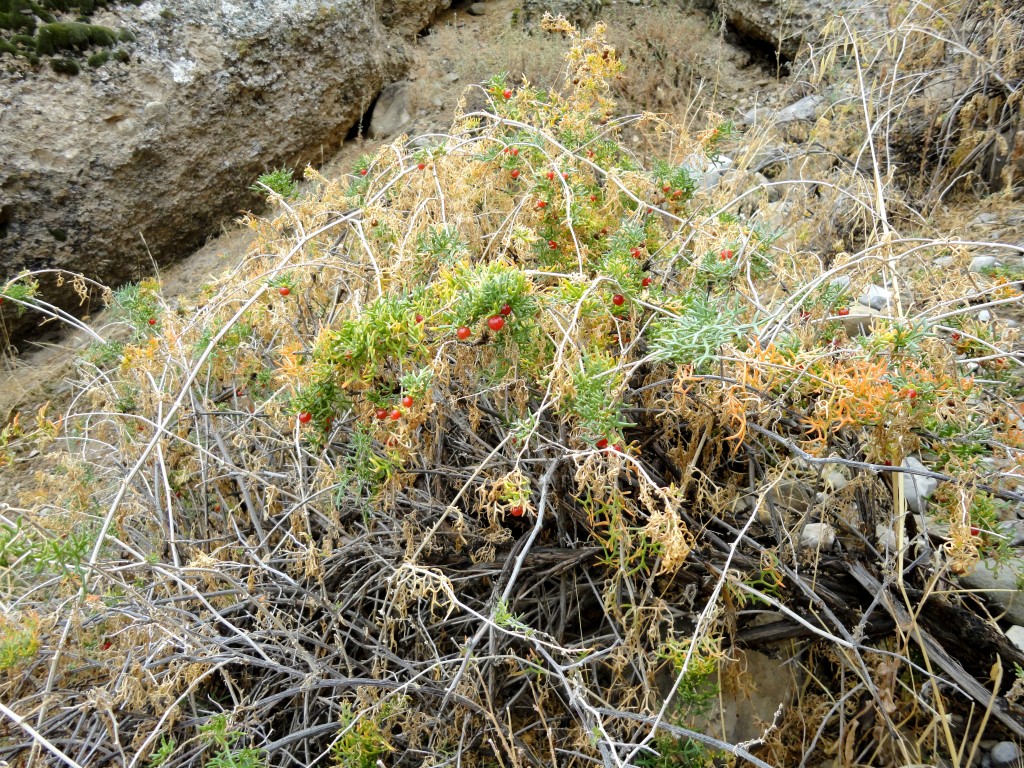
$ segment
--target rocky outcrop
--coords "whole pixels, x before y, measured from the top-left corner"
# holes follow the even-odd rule
[[[720,12],[730,26],[741,35],[768,44],[785,58],[792,59],[805,39],[813,39],[822,26],[834,17],[839,10],[847,9],[853,4],[851,0],[830,1],[826,0],[717,0]]]
[[[408,62],[404,39],[426,25],[450,0],[388,0],[379,4],[350,0],[181,0],[146,3],[95,13],[96,23],[134,32],[129,64],[114,60],[71,77],[0,55],[0,168],[0,273],[5,280],[21,271],[60,268],[113,285],[133,280],[189,253],[226,219],[259,201],[249,187],[258,175],[272,168],[319,162],[337,147],[383,87],[400,76]],[[90,310],[69,287],[43,281],[45,299],[82,313]],[[9,304],[0,308],[15,338],[36,328],[38,317],[14,318]]]

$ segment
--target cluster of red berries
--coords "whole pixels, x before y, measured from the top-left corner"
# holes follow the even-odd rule
[[[501,331],[506,326],[506,319],[512,312],[512,308],[508,303],[504,303],[497,314],[488,317],[487,324],[490,329],[495,332]],[[470,337],[472,333],[471,329],[467,326],[459,326],[456,331],[457,338],[464,341]]]

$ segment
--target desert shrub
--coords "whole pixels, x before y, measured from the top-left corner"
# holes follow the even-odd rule
[[[37,589],[18,581],[21,604],[40,615],[31,650],[11,653],[20,673],[3,679],[3,697],[53,745],[59,734],[83,734],[61,748],[94,766],[153,755],[158,765],[399,764],[706,764],[723,756],[762,767],[867,753],[866,763],[954,754],[961,748],[947,729],[917,741],[903,726],[922,715],[921,685],[930,686],[929,708],[965,707],[965,699],[939,685],[907,633],[895,635],[885,607],[912,597],[923,624],[927,591],[997,551],[990,534],[1001,504],[1020,503],[1019,377],[1009,329],[975,319],[979,306],[1021,298],[1015,284],[961,272],[936,284],[908,269],[916,254],[959,246],[879,235],[858,252],[839,252],[828,262],[743,219],[729,189],[700,184],[708,159],[736,136],[725,121],[692,134],[652,114],[618,116],[609,94],[622,65],[600,26],[587,38],[551,20],[569,40],[564,88],[548,90],[497,75],[480,89],[486,108],[458,115],[449,134],[428,147],[386,146],[336,182],[309,171],[312,190],[271,220],[250,219],[256,241],[242,264],[172,310],[151,281],[110,295],[119,321],[83,361],[74,406],[61,423],[62,441],[80,461],[49,479],[42,498],[90,521],[91,548]],[[746,642],[769,611],[782,638],[798,640],[808,689],[754,747],[727,743],[711,718],[735,643]],[[938,547],[908,509],[903,476],[914,473],[942,481],[933,510],[949,531]],[[928,287],[919,303],[871,316],[853,302],[873,282]],[[979,680],[1008,652],[989,639],[960,661]],[[26,735],[0,746],[6,760],[48,748]],[[659,159],[637,157],[620,140],[625,130],[645,135]],[[849,712],[871,712],[872,728],[844,732]],[[903,463],[914,452],[929,462],[924,470]],[[1006,712],[992,709],[992,722],[1008,728]],[[834,532],[809,540],[810,523]]]

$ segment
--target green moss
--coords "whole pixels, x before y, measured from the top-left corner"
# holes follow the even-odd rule
[[[65,242],[67,239],[67,234],[65,230],[60,228],[48,228],[48,231],[52,237],[56,240],[60,242]]]
[[[113,57],[116,61],[126,64],[130,62],[130,56],[128,52],[122,49],[119,49],[114,52]]]
[[[129,43],[136,39],[130,30],[116,30],[88,23],[89,18],[96,10],[116,3],[139,5],[142,0],[0,0],[0,50],[0,54],[6,53],[27,58],[37,64],[39,55],[50,56],[72,52],[80,53],[94,47],[109,48],[118,42]],[[59,21],[58,17],[64,14],[76,14],[78,21]]]
[[[37,31],[37,52],[43,55],[52,55],[56,52],[74,50],[83,51],[92,46],[104,47],[112,47],[117,41],[117,32],[111,28],[74,22],[61,23],[45,24]]]
[[[93,68],[97,68],[107,63],[111,57],[110,51],[104,50],[90,55],[87,60],[88,65]]]
[[[66,58],[56,58],[51,60],[50,64],[52,69],[59,74],[64,74],[72,76],[79,74],[80,68],[77,62],[72,59]]]

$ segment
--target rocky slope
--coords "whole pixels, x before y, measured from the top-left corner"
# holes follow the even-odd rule
[[[247,189],[258,174],[281,165],[296,167],[320,161],[339,144],[385,84],[398,78],[408,64],[407,40],[451,0],[392,0],[374,5],[351,0],[189,0],[165,4],[158,0],[97,13],[94,22],[134,32],[129,64],[113,61],[72,78],[4,56],[0,70],[0,261],[0,274],[6,280],[24,270],[67,269],[116,286],[186,255],[224,221],[258,199]],[[69,287],[43,279],[46,300],[88,313],[96,304],[96,296],[82,304]],[[15,318],[8,305],[4,319],[15,338],[37,325],[37,317]]]

